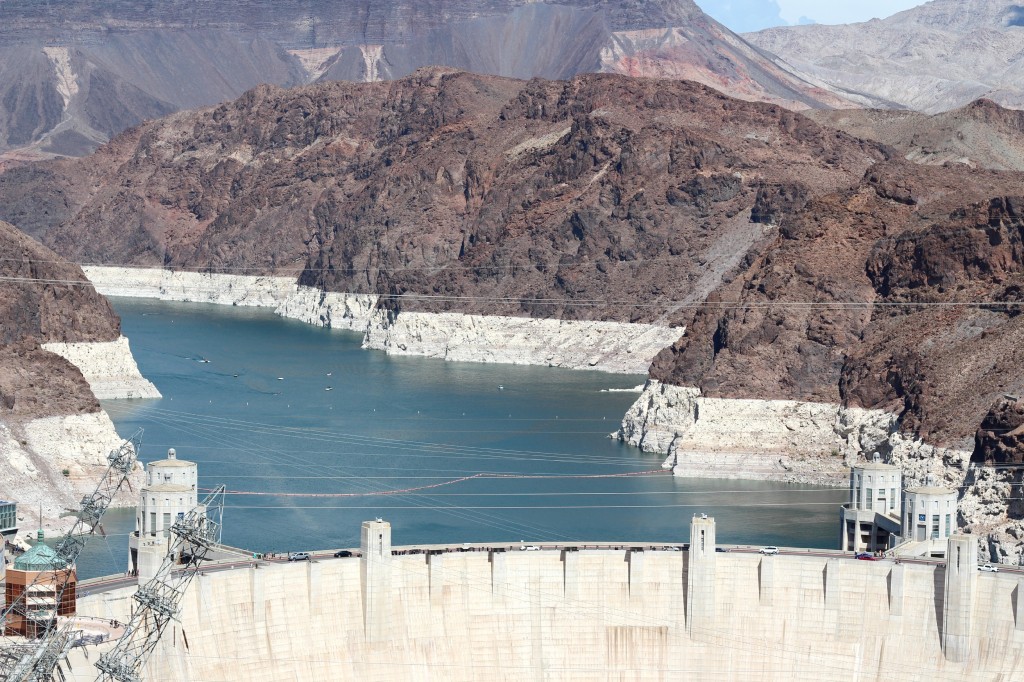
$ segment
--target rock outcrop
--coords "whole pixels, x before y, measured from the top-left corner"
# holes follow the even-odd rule
[[[49,530],[61,530],[72,522],[58,517],[67,508],[75,508],[83,495],[92,492],[107,465],[106,454],[122,442],[100,405],[78,363],[93,377],[120,363],[122,376],[141,387],[148,384],[140,377],[119,330],[120,322],[106,300],[96,293],[79,268],[60,259],[57,255],[5,223],[0,223],[0,275],[5,280],[0,297],[0,497],[19,502],[19,515],[32,520],[22,525],[27,528],[40,523]],[[72,349],[66,358],[46,348]],[[116,390],[109,382],[100,393]],[[42,504],[43,518],[38,520],[36,510]]]
[[[379,349],[395,355],[418,355],[454,361],[544,365],[572,369],[589,369],[609,372],[643,374],[659,351],[677,340],[684,330],[655,325],[612,322],[535,319],[518,317],[469,315],[458,313],[428,313],[406,312],[395,314],[386,310],[377,310],[369,322],[363,344],[365,348]]]
[[[113,342],[51,343],[43,344],[42,349],[65,358],[81,371],[93,394],[98,399],[121,399],[158,398],[162,396],[153,384],[142,376],[131,352],[128,339],[123,336]]]

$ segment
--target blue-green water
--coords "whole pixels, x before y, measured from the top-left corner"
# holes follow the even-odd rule
[[[202,488],[224,483],[230,490],[263,494],[228,496],[225,514],[224,542],[262,552],[358,545],[360,521],[380,516],[392,523],[394,544],[507,541],[686,541],[691,514],[704,511],[716,516],[720,542],[832,547],[837,534],[837,507],[846,497],[839,490],[761,482],[676,479],[669,475],[604,477],[659,469],[662,458],[607,439],[637,394],[601,391],[637,386],[645,377],[520,366],[454,363],[361,350],[359,334],[319,329],[254,309],[113,299],[141,370],[163,393],[163,400],[103,402],[123,437],[144,427],[142,460],[162,459],[170,446],[183,458],[198,462]],[[131,511],[112,511],[103,525],[109,536],[93,540],[78,565],[81,577],[125,571],[126,535],[134,523]],[[437,484],[480,474],[497,474],[410,493],[371,494]],[[325,493],[344,497],[288,497],[289,493]]]

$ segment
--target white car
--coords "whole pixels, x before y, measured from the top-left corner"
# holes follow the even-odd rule
[[[761,549],[760,553],[764,555],[775,555],[779,554],[779,548],[775,546],[766,546]]]
[[[991,572],[993,573],[998,572],[998,567],[990,563],[986,563],[986,564],[978,566],[979,571],[987,572]]]

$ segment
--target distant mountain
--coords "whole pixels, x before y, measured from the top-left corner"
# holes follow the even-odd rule
[[[850,106],[849,102],[801,78],[704,14],[691,0],[559,0],[550,3],[519,0],[400,2],[253,0],[231,3],[196,3],[173,0],[156,4],[139,0],[83,0],[66,3],[7,0],[0,2],[0,152],[8,161],[51,155],[81,156],[130,125],[175,111],[231,100],[260,82],[290,87],[319,79],[369,81],[400,78],[425,65],[444,65],[481,73],[520,77],[566,78],[589,71],[693,79],[743,99],[771,101],[793,108]]]
[[[1024,109],[1024,6],[1017,0],[934,0],[885,19],[847,25],[811,25],[774,28],[742,36],[748,41],[784,59],[788,64],[828,85],[835,93],[872,108],[907,108],[931,114],[961,107],[983,96],[1009,108]]]
[[[903,110],[881,110],[873,109],[808,111],[807,115],[822,124],[840,129],[854,136],[884,143],[898,150],[907,160],[924,165],[961,164],[988,169],[1024,171],[1024,111],[1003,108],[990,100],[981,99],[959,109],[932,115]]]

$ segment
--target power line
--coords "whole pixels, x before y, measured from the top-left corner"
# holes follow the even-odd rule
[[[965,308],[988,307],[1024,307],[1024,301],[922,301],[918,302],[896,301],[785,301],[779,300],[767,302],[720,301],[678,301],[667,299],[649,303],[643,303],[632,300],[555,298],[545,298],[525,296],[487,296],[428,294],[407,293],[397,294],[382,293],[372,294],[357,294],[375,296],[388,300],[423,302],[513,303],[546,306],[594,307],[613,305],[622,308],[647,309],[662,309],[671,305],[674,309],[749,310],[788,308],[803,309],[852,309],[881,307],[888,308]],[[58,285],[96,287],[90,281],[0,276],[0,281]],[[204,291],[202,287],[195,286],[191,291]],[[594,322],[589,319],[580,322]]]

